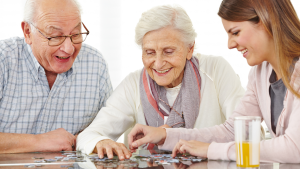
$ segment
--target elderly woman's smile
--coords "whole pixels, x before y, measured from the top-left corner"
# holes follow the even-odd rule
[[[193,52],[193,46],[189,47],[184,41],[182,34],[177,30],[171,27],[168,27],[149,32],[144,36],[143,41],[142,47],[143,53],[143,57],[142,57],[144,65],[149,75],[158,85],[163,86],[170,88],[174,87],[178,85],[182,82],[184,71],[185,64],[187,59],[190,60],[192,56]]]
[[[168,69],[159,71],[161,70],[152,69],[155,70],[158,74],[160,76],[164,75],[172,69],[173,68]]]

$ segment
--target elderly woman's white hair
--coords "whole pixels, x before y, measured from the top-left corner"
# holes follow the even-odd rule
[[[37,7],[36,9],[37,0],[27,0],[25,4],[24,11],[23,21],[27,22],[34,23],[34,17]],[[75,4],[77,7],[80,14],[81,16],[81,7],[77,0],[72,0]]]
[[[193,45],[195,41],[197,34],[194,29],[191,20],[184,9],[178,6],[166,5],[161,5],[163,6],[158,6],[151,9],[143,13],[136,27],[135,32],[135,40],[138,45],[142,45],[142,41],[145,34],[151,31],[160,29],[169,26],[171,26],[182,33],[184,39],[182,40],[188,45]]]

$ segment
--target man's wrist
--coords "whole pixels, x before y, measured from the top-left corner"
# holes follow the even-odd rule
[[[42,149],[42,145],[41,147],[39,146],[44,144],[40,144],[44,141],[42,141],[43,139],[43,135],[42,134],[38,134],[36,135],[32,135],[31,139],[32,137],[32,142],[34,146],[35,151],[43,151]]]

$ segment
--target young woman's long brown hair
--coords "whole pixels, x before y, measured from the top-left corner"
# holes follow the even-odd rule
[[[250,21],[256,24],[260,22],[263,24],[269,34],[273,37],[275,48],[276,57],[279,67],[283,82],[288,89],[300,99],[300,94],[294,90],[290,83],[291,77],[291,66],[293,66],[294,57],[300,57],[300,21],[290,0],[223,0],[220,6],[219,10],[218,15],[225,20],[237,22],[244,21]],[[300,77],[299,75],[296,77]]]

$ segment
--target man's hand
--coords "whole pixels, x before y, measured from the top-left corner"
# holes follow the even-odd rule
[[[210,144],[211,143],[206,143],[198,141],[190,140],[192,141],[180,140],[176,145],[173,150],[172,153],[172,157],[175,157],[177,153],[182,153],[182,154],[187,152],[192,155],[200,157],[204,157],[207,158],[207,154],[208,148]]]
[[[114,141],[109,139],[104,139],[106,140],[102,140],[97,143],[95,149],[94,148],[94,153],[97,153],[99,157],[99,158],[103,158],[105,153],[106,155],[107,153],[108,158],[112,159],[113,157],[113,153],[115,153],[118,157],[121,160],[128,159],[131,157],[131,153],[130,152],[123,143],[118,143]]]
[[[135,126],[128,135],[128,141],[131,152],[133,152],[140,146],[147,143],[152,143],[156,144],[157,143],[158,145],[163,144],[166,138],[166,131],[164,128],[158,127],[154,127],[138,124],[135,125]]]
[[[57,151],[72,151],[76,143],[76,137],[64,129],[62,128],[61,128],[45,133],[36,135],[37,139],[37,145],[36,145],[40,151],[48,151],[52,152]]]

